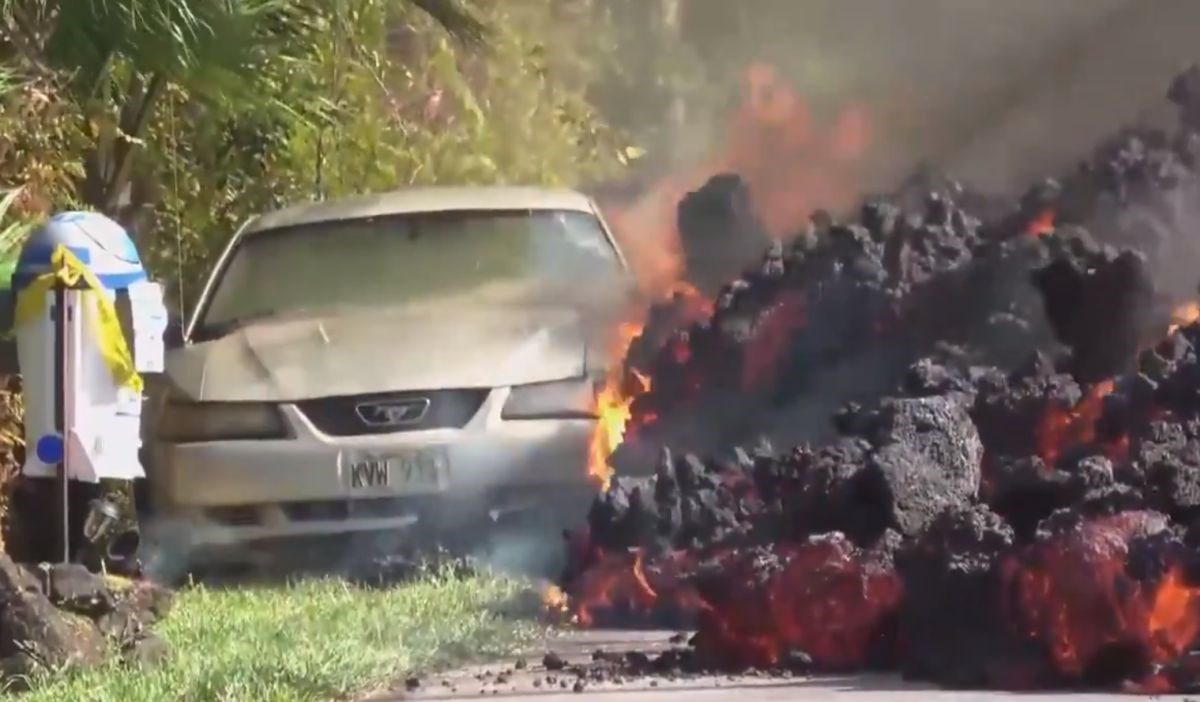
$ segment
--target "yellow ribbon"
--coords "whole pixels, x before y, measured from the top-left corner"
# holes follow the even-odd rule
[[[58,282],[68,287],[75,287],[81,279],[95,294],[98,314],[93,330],[99,344],[103,359],[110,370],[118,386],[127,387],[140,394],[143,388],[142,378],[137,372],[113,302],[104,292],[104,288],[85,264],[64,245],[58,244],[53,251],[51,258],[51,270],[35,278],[30,285],[18,292],[14,312],[14,328],[44,314],[46,297]]]

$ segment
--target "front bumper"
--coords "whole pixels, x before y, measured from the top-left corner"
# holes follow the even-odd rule
[[[587,447],[595,421],[583,419],[501,420],[500,410],[509,395],[506,389],[493,390],[470,421],[462,428],[337,437],[322,434],[293,404],[280,407],[294,439],[152,444],[150,483],[154,512],[184,527],[190,547],[231,545],[251,541],[315,535],[395,530],[420,524],[442,531],[481,517],[499,520],[506,513],[546,505],[573,510],[578,520],[595,489],[586,476]],[[352,466],[364,456],[379,457],[434,451],[445,458],[440,480],[415,483],[392,479],[387,485],[366,486],[354,481]]]

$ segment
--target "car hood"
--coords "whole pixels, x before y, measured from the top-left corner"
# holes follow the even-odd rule
[[[551,306],[481,305],[477,299],[473,304],[435,304],[401,308],[318,315],[250,324],[219,339],[172,350],[167,356],[166,371],[174,390],[196,401],[278,401],[408,390],[499,387],[581,376],[586,370],[588,345],[580,315],[576,310]]]

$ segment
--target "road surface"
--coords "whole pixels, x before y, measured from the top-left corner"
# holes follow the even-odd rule
[[[674,680],[650,677],[589,683],[580,691],[574,690],[575,676],[567,672],[548,682],[556,674],[541,667],[543,650],[527,655],[528,666],[522,670],[515,669],[516,658],[421,679],[419,687],[408,691],[403,680],[395,689],[374,695],[363,702],[502,699],[506,702],[562,702],[583,698],[591,702],[670,702],[736,700],[747,702],[805,702],[835,699],[839,702],[939,702],[982,701],[1040,702],[1067,699],[1071,702],[1122,702],[1137,698],[1126,695],[1097,693],[1021,693],[953,691],[899,680],[896,676],[880,675],[828,676],[784,679],[765,676],[706,676]],[[596,649],[622,652],[636,650],[652,654],[670,647],[671,632],[621,632],[591,631],[566,633],[549,640],[545,646],[572,664],[588,661]],[[1159,701],[1194,702],[1181,695],[1155,697]]]

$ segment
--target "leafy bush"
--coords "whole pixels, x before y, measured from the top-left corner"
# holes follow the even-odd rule
[[[347,0],[314,20],[321,35],[330,37],[303,60],[265,67],[274,100],[258,103],[221,120],[197,118],[187,90],[174,90],[150,129],[144,166],[147,179],[157,183],[161,202],[153,238],[144,242],[148,258],[160,276],[182,277],[185,291],[195,290],[212,260],[235,229],[253,214],[293,202],[425,184],[483,184],[504,183],[568,185],[608,176],[620,168],[625,139],[605,126],[586,95],[596,71],[580,56],[606,51],[593,24],[559,25],[545,10],[545,3],[526,0],[486,3],[476,14],[489,30],[484,47],[457,42],[425,13],[397,0]]]
[[[12,478],[18,473],[23,455],[24,439],[21,419],[23,415],[20,391],[20,380],[17,375],[6,372],[5,368],[15,368],[15,349],[11,340],[0,337],[0,549],[7,535],[7,505]],[[23,187],[11,190],[0,199],[0,223],[7,222],[0,229],[0,334],[7,336],[11,323],[11,301],[10,280],[22,243],[32,224],[30,220],[7,216],[24,192]]]

